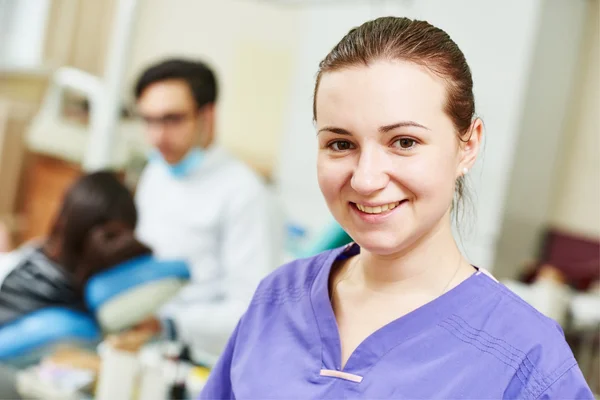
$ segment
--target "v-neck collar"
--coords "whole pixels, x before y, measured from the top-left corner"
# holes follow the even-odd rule
[[[489,279],[480,270],[443,295],[407,314],[389,323],[373,333],[360,343],[351,355],[342,371],[354,374],[363,375],[385,354],[395,347],[435,325],[457,311],[457,309],[482,294],[486,286],[481,283],[481,279]],[[332,267],[334,263],[351,257],[360,253],[360,247],[354,243],[332,251],[314,280],[310,294],[311,301],[322,343],[322,363],[321,367],[328,370],[341,371],[341,345],[339,331],[329,294],[329,279]]]

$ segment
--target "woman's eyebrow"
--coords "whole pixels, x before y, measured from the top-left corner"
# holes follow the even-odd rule
[[[381,133],[386,133],[398,128],[405,127],[416,127],[421,129],[430,130],[430,129],[423,125],[413,121],[402,121],[384,126],[382,126],[377,130]],[[352,133],[346,129],[333,126],[325,126],[318,131],[317,135],[322,132],[330,132],[335,134],[346,135],[352,135]]]
[[[427,130],[431,130],[430,129],[423,125],[415,122],[413,121],[402,121],[392,124],[383,126],[379,128],[379,132],[382,133],[386,133],[398,128],[403,127],[415,127]]]
[[[327,126],[320,129],[317,134],[326,131],[337,134],[344,135],[351,135],[353,134],[349,131],[345,129],[331,126]]]

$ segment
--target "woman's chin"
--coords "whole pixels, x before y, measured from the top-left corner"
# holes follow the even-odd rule
[[[357,244],[364,250],[372,254],[386,256],[401,252],[403,248],[406,248],[408,241],[399,236],[397,232],[372,232],[370,233],[363,233],[352,236]]]

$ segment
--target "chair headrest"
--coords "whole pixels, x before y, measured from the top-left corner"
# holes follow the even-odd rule
[[[95,275],[87,282],[85,290],[85,297],[86,303],[91,311],[96,312],[99,307],[112,298],[130,289],[149,283],[160,280],[172,278],[184,280],[190,279],[190,273],[187,265],[184,261],[172,260],[166,261],[162,260],[158,260],[151,256],[141,256],[117,265],[110,269]]]

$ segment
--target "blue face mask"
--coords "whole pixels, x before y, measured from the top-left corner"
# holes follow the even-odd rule
[[[177,164],[170,164],[166,162],[159,151],[154,150],[150,153],[148,158],[150,163],[158,163],[168,170],[171,175],[177,178],[182,178],[190,175],[198,169],[204,159],[205,153],[203,149],[195,147],[190,150]]]

